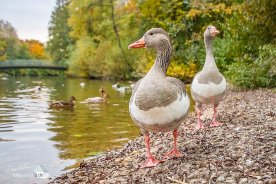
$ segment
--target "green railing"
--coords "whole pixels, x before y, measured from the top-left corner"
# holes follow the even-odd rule
[[[0,70],[18,69],[26,69],[31,68],[44,69],[59,70],[63,70],[63,71],[68,69],[68,67],[64,65],[60,65],[49,61],[39,60],[9,60],[5,61],[0,61]]]

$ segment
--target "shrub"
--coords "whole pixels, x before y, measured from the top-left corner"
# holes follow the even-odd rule
[[[276,46],[272,45],[264,45],[259,48],[259,55],[257,59],[251,63],[243,62],[237,62],[232,64],[228,66],[228,71],[226,72],[225,73],[230,80],[233,84],[242,88],[248,88],[267,87],[271,88],[276,87]]]

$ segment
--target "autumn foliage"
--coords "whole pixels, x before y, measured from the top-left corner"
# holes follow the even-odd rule
[[[45,53],[45,49],[43,44],[40,42],[36,40],[27,40],[25,41],[28,45],[28,48],[30,53],[33,58],[38,59],[44,59],[46,57]]]
[[[40,42],[37,40],[20,40],[17,35],[16,31],[12,25],[7,21],[1,20],[0,18],[0,61],[3,61],[17,59],[45,59],[46,57],[44,44]]]
[[[221,32],[214,42],[214,53],[217,65],[222,73],[235,85],[247,88],[266,87],[276,87],[275,56],[276,37],[275,27],[276,13],[275,15],[276,1],[264,0],[254,0],[250,1],[242,0],[217,0],[213,1],[199,0],[145,0],[141,1],[133,0],[124,1],[118,0],[57,0],[57,6],[52,15],[49,28],[50,40],[47,45],[53,60],[66,62],[69,66],[69,73],[74,76],[116,78],[125,79],[137,76],[141,77],[147,72],[154,62],[154,52],[147,50],[127,50],[128,45],[139,38],[149,29],[153,27],[161,27],[169,33],[173,44],[173,54],[168,71],[168,75],[177,77],[186,82],[190,82],[196,73],[201,70],[205,59],[205,49],[203,39],[203,33],[207,25],[215,25]]]

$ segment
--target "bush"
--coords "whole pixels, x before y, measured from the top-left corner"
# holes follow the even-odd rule
[[[225,72],[226,75],[230,80],[235,85],[242,88],[249,88],[266,87],[271,88],[276,87],[276,46],[274,45],[264,45],[259,48],[259,55],[257,59],[251,63],[243,62],[237,62],[232,64],[228,67],[228,71]]]

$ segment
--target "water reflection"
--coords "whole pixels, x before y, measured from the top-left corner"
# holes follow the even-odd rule
[[[33,169],[41,165],[44,165],[51,168],[51,164],[55,159],[55,150],[51,149],[54,145],[47,140],[54,134],[47,131],[47,124],[51,123],[50,119],[52,115],[48,109],[47,102],[50,99],[51,91],[45,84],[43,87],[44,89],[39,92],[30,90],[23,90],[35,85],[30,81],[25,81],[23,85],[18,85],[19,81],[15,82],[14,79],[9,79],[0,82],[1,88],[0,92],[1,96],[0,101],[0,135],[1,139],[0,146],[1,151],[0,155],[1,159],[0,171],[1,175],[0,179],[0,183],[26,183],[35,182],[40,183],[45,181],[40,181],[39,179],[34,177]],[[53,169],[53,173],[57,173],[57,170]]]
[[[47,101],[49,100],[50,94],[48,89],[47,88],[43,91],[40,91],[40,93],[37,93],[37,91],[29,91],[23,94],[19,93],[18,94],[14,94],[14,97],[2,97],[0,100],[0,114],[1,120],[0,127],[1,129],[5,129],[5,131],[14,131],[13,127],[14,127],[15,124],[29,123],[42,121],[44,122],[48,122],[47,119],[51,117],[51,115],[48,110]],[[5,125],[10,125],[8,126]]]
[[[1,175],[0,179],[0,183],[44,183],[48,180],[35,178],[32,172],[37,168],[45,168],[48,170],[50,177],[58,176],[64,168],[73,164],[78,160],[122,145],[127,141],[135,137],[139,134],[139,130],[132,122],[129,116],[128,109],[128,102],[130,95],[127,91],[123,94],[119,91],[114,90],[110,81],[96,81],[77,79],[55,78],[20,78],[6,78],[0,81],[0,156],[1,160],[0,171]],[[100,87],[104,87],[110,96],[109,103],[105,104],[82,104],[78,102],[90,97],[99,96],[98,91]],[[76,97],[77,101],[74,108],[70,110],[66,109],[49,109],[48,103],[51,101],[60,100],[66,101],[72,95]],[[42,90],[33,90],[38,84]]]
[[[125,142],[138,135],[139,130],[131,121],[128,111],[128,104],[129,94],[122,95],[111,88],[111,82],[103,81],[86,81],[84,86],[80,88],[78,81],[72,81],[71,86],[75,86],[78,88],[75,89],[66,85],[65,86],[68,95],[74,95],[81,101],[90,97],[99,96],[98,89],[102,87],[109,92],[110,98],[108,103],[96,104],[85,104],[77,102],[74,109],[70,112],[63,110],[59,111],[55,110],[52,112],[56,117],[51,119],[54,121],[49,130],[58,133],[50,139],[57,142],[56,147],[61,150],[60,157],[65,159],[70,158],[82,158],[93,155],[96,153],[105,151],[120,146]]]

